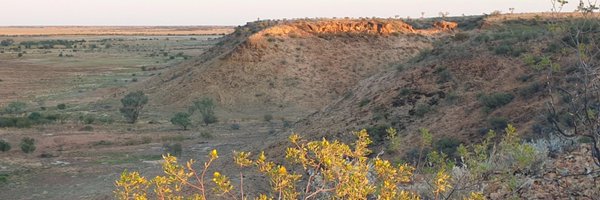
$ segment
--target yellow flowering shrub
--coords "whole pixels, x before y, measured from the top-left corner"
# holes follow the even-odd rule
[[[270,162],[263,151],[254,158],[250,152],[234,152],[233,160],[240,169],[253,167],[268,178],[271,188],[271,192],[267,194],[244,194],[243,170],[240,170],[240,188],[235,188],[228,177],[220,172],[214,172],[211,180],[215,188],[206,188],[205,177],[210,166],[219,156],[217,151],[213,150],[209,153],[207,161],[201,167],[202,171],[196,171],[194,167],[195,163],[192,159],[184,165],[178,164],[176,157],[169,155],[164,156],[163,170],[165,174],[148,180],[136,172],[124,172],[116,183],[117,188],[115,194],[118,199],[131,199],[142,200],[151,197],[159,199],[205,199],[209,191],[223,199],[256,199],[260,200],[279,199],[369,199],[373,198],[385,200],[400,199],[421,199],[415,191],[406,189],[413,183],[413,175],[415,168],[407,164],[394,165],[389,161],[378,157],[372,158],[368,157],[372,151],[367,147],[371,142],[366,129],[355,133],[357,139],[352,146],[335,140],[331,141],[324,139],[317,141],[306,141],[296,134],[290,136],[291,147],[286,149],[285,157],[292,164],[300,167],[298,171],[291,171],[285,166]],[[433,171],[430,192],[436,200],[446,198],[445,193],[452,189],[453,179],[448,171],[445,155],[441,154],[429,155],[429,160],[435,167],[430,168],[438,171]],[[465,162],[471,164],[479,164],[483,157],[477,158],[490,141],[486,140],[482,147],[474,146],[473,152],[467,151],[467,147],[462,146],[459,151],[476,162]],[[467,195],[463,198],[476,200],[485,199],[482,193],[474,192]],[[423,143],[428,143],[432,135],[424,128],[421,133],[427,137]],[[388,136],[392,138],[396,137],[396,130],[388,129]]]

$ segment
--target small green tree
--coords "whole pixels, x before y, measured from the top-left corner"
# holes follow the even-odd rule
[[[172,124],[182,126],[183,128],[183,130],[187,130],[187,127],[191,125],[190,114],[183,112],[178,112],[180,113],[176,113],[174,117],[172,117],[170,121],[171,121]]]
[[[10,150],[11,148],[10,142],[9,144],[7,141],[6,141],[2,139],[0,139],[0,151],[2,152],[6,152]]]
[[[139,116],[139,114],[145,105],[148,101],[148,97],[141,91],[136,91],[138,92],[132,92],[127,95],[123,98],[121,100],[122,105],[123,103],[123,107],[119,109],[121,110],[120,111],[127,120],[128,123],[132,123],[132,124],[136,122]]]
[[[36,150],[35,141],[35,139],[28,137],[23,137],[20,144],[21,150],[25,153],[30,153]]]
[[[207,97],[202,99],[194,101],[192,105],[189,110],[189,113],[193,114],[196,110],[197,111],[201,114],[202,120],[206,125],[213,123],[215,123],[218,121],[216,116],[214,110],[216,107],[213,100],[210,98],[208,98]]]

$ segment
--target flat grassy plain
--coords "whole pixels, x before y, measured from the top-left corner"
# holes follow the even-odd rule
[[[52,123],[34,125],[29,128],[0,128],[0,138],[11,143],[12,150],[0,153],[0,199],[113,199],[114,182],[125,169],[140,171],[145,175],[156,175],[160,170],[161,155],[168,152],[164,145],[182,144],[181,159],[186,160],[191,158],[202,161],[210,150],[217,147],[227,158],[233,149],[246,150],[265,145],[265,137],[272,136],[275,131],[282,131],[286,129],[282,120],[264,121],[255,119],[239,120],[220,119],[219,123],[208,126],[194,125],[190,130],[184,131],[168,122],[172,114],[180,111],[166,111],[157,107],[145,107],[138,124],[127,124],[119,112],[120,98],[129,92],[131,88],[149,78],[160,74],[166,70],[196,57],[218,42],[222,30],[204,31],[218,35],[200,34],[184,35],[189,32],[165,32],[161,29],[149,31],[161,35],[150,35],[131,31],[121,35],[103,34],[93,35],[68,32],[60,34],[49,32],[26,34],[15,32],[6,32],[7,28],[0,28],[0,35],[23,34],[16,36],[0,36],[0,40],[11,41],[10,45],[0,46],[0,109],[12,102],[23,102],[27,105],[23,117],[35,111],[44,115],[56,115],[60,118]],[[23,153],[18,144],[24,136],[35,138],[36,150],[30,154]],[[66,109],[57,109],[58,104],[66,104]],[[227,167],[229,160],[216,164]],[[194,122],[199,121],[199,117],[194,115]],[[15,116],[3,113],[1,117]]]
[[[153,26],[38,26],[34,27],[30,26],[7,26],[5,27],[0,27],[0,35],[5,36],[37,36],[44,35],[42,36],[63,35],[131,35],[135,36],[144,35],[146,36],[151,35],[218,35],[232,33],[232,27],[214,26]]]

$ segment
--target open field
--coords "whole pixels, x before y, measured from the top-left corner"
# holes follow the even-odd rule
[[[11,40],[13,44],[0,47],[0,108],[11,102],[22,102],[26,104],[26,113],[37,112],[43,115],[61,116],[58,122],[33,126],[25,129],[0,128],[0,137],[13,145],[11,150],[0,155],[0,175],[8,179],[0,183],[0,199],[112,199],[113,182],[124,169],[135,169],[149,175],[158,173],[165,144],[181,144],[183,148],[182,159],[204,160],[207,150],[217,147],[225,153],[235,149],[248,149],[254,146],[264,146],[267,141],[257,138],[274,137],[273,132],[285,131],[284,123],[278,119],[271,122],[250,119],[231,121],[225,119],[218,125],[208,127],[196,126],[184,132],[167,121],[172,112],[153,107],[148,107],[137,125],[126,124],[119,113],[120,99],[131,85],[142,83],[145,79],[159,75],[166,70],[193,57],[197,57],[217,42],[219,35],[145,36],[72,35],[68,36],[56,36],[0,37],[0,40]],[[23,137],[35,138],[37,148],[33,154],[24,154],[17,145]],[[239,130],[231,129],[232,123],[241,126]],[[58,104],[66,104],[66,109],[57,109]]]
[[[187,26],[165,27],[143,26],[38,26],[34,27],[7,26],[3,27],[0,27],[0,36],[41,36],[64,35],[133,35],[138,36],[142,35],[146,36],[153,35],[216,35],[228,34],[232,32],[232,27],[220,26]]]

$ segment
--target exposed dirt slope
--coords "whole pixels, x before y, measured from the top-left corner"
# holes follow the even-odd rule
[[[145,84],[145,88],[153,95],[153,103],[183,107],[196,98],[210,96],[217,100],[221,107],[239,113],[243,112],[260,116],[267,112],[291,116],[301,116],[313,112],[339,97],[361,80],[397,63],[402,62],[415,55],[422,49],[431,47],[433,34],[440,31],[416,31],[409,25],[399,20],[318,20],[314,21],[268,21],[251,23],[236,30],[233,34],[226,36],[221,43],[200,57],[178,66]]]

